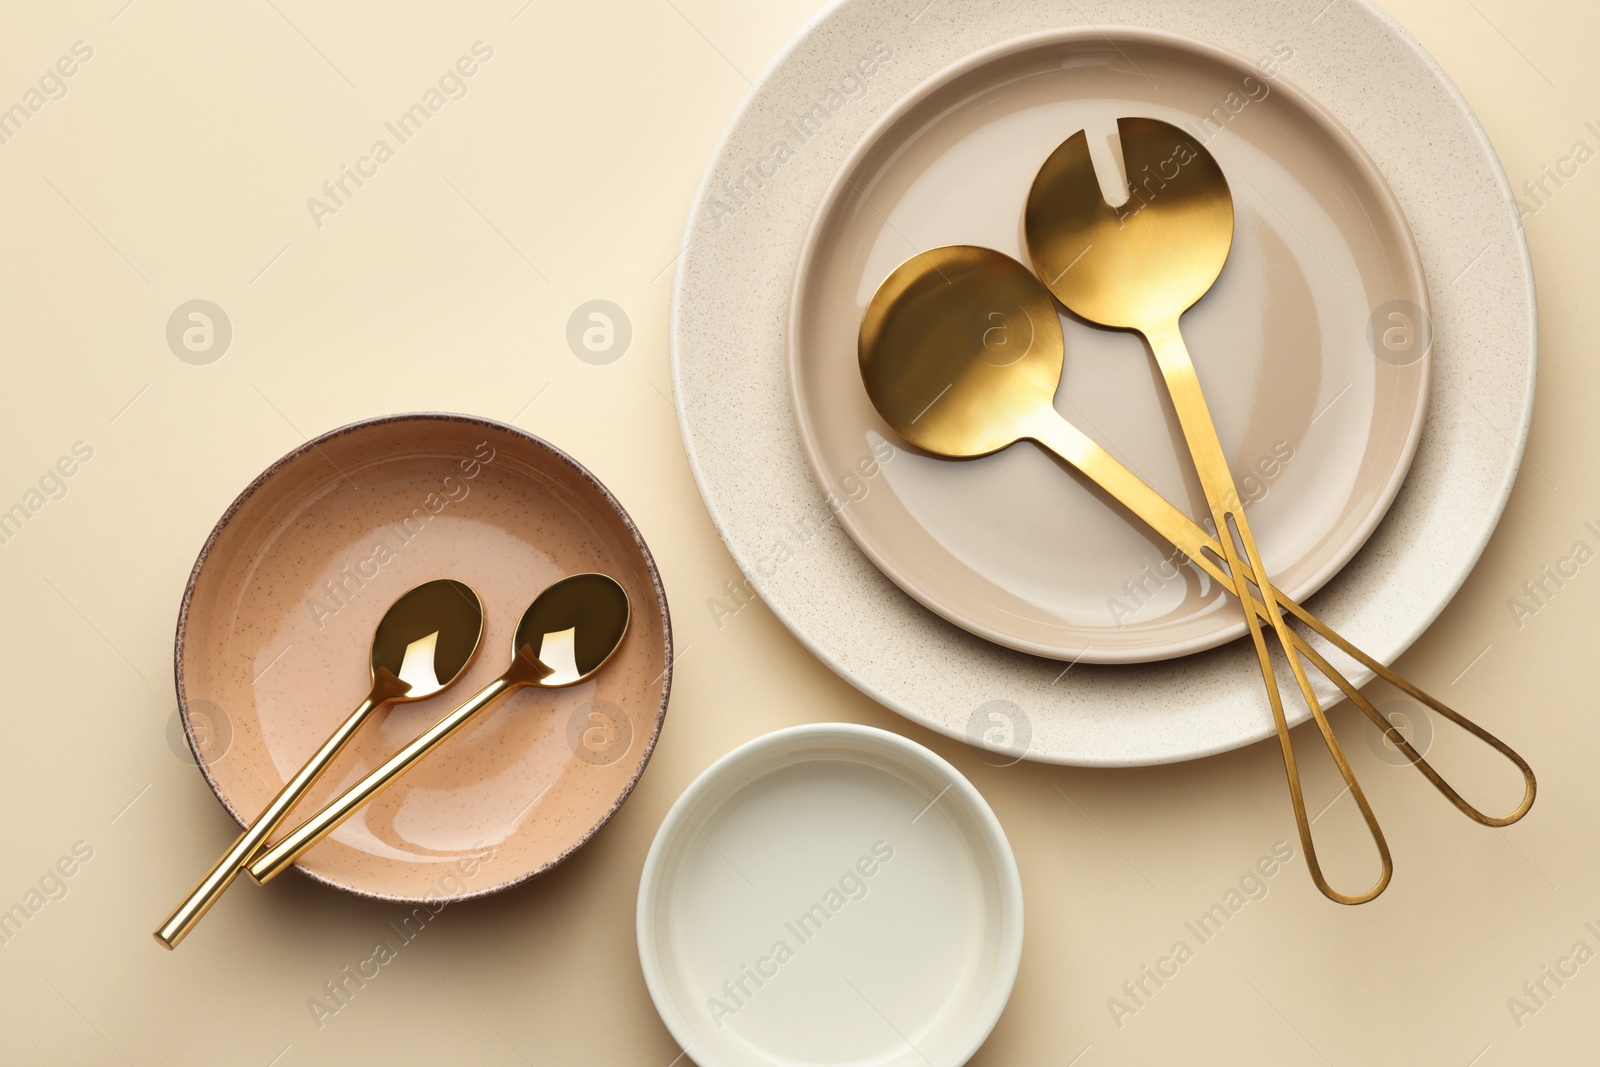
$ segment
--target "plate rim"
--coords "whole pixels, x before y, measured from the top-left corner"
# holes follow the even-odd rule
[[[1373,0],[1352,0],[1351,6],[1375,24],[1373,28],[1413,58],[1431,86],[1441,91],[1496,195],[1500,208],[1482,217],[1496,228],[1509,227],[1511,268],[1518,282],[1514,295],[1525,311],[1515,319],[1517,366],[1524,379],[1514,427],[1498,431],[1509,445],[1507,457],[1484,482],[1484,504],[1474,531],[1461,543],[1459,567],[1436,581],[1437,595],[1423,605],[1398,632],[1389,634],[1375,651],[1382,662],[1393,663],[1439,618],[1474,571],[1498,526],[1516,483],[1530,432],[1538,375],[1538,302],[1531,255],[1506,172],[1478,115],[1446,71],[1405,27]],[[690,270],[701,242],[699,234],[719,172],[731,144],[753,120],[761,93],[780,69],[795,59],[818,29],[863,0],[831,0],[806,20],[763,68],[730,115],[707,160],[685,218],[669,310],[669,361],[678,423],[692,477],[712,524],[736,564],[759,593],[763,587],[753,557],[758,548],[743,547],[715,489],[690,417],[685,379],[686,344],[684,325]],[[1096,767],[1138,767],[1183,762],[1236,750],[1272,736],[1269,723],[1191,744],[1178,751],[1154,748],[1086,752],[1029,749],[1024,758],[1047,764]],[[761,593],[762,600],[802,647],[863,694],[909,720],[954,740],[973,743],[958,725],[925,712],[887,690],[875,680],[862,676],[809,632],[787,604]],[[1375,674],[1357,665],[1345,674],[1358,687],[1371,681]],[[1290,714],[1291,726],[1309,721],[1309,713],[1297,706]]]
[[[819,234],[855,170],[894,125],[949,84],[988,65],[1030,50],[1100,38],[1113,43],[1116,36],[1145,40],[1201,56],[1247,74],[1256,68],[1249,58],[1225,47],[1165,30],[1120,24],[1048,28],[999,41],[962,57],[927,77],[884,112],[851,150],[824,193],[802,244],[790,290],[785,337],[791,412],[808,468],[822,493],[829,492],[810,423],[801,416],[806,407],[798,377],[801,298],[813,260],[819,255]],[[1245,636],[1249,628],[1243,616],[1185,641],[1166,640],[1152,647],[1106,650],[1092,642],[1084,646],[1049,645],[1017,637],[979,622],[953,604],[941,602],[906,576],[903,569],[863,542],[849,508],[838,511],[838,520],[860,551],[894,584],[923,607],[980,638],[1029,655],[1064,662],[1110,665],[1156,663],[1214,649]],[[1379,201],[1405,260],[1404,269],[1416,286],[1425,319],[1432,321],[1432,302],[1418,246],[1402,207],[1382,171],[1353,133],[1316,99],[1292,81],[1274,79],[1273,91],[1282,93],[1321,128],[1359,170]],[[1432,344],[1419,360],[1421,379],[1414,408],[1409,414],[1406,436],[1371,508],[1345,541],[1316,569],[1284,593],[1300,603],[1314,595],[1355,558],[1383,522],[1410,469],[1426,422],[1433,365]],[[907,450],[902,440],[892,440],[895,449]]]
[[[242,829],[250,825],[247,817],[225,796],[202,754],[192,726],[185,683],[184,657],[189,609],[203,568],[218,539],[250,499],[284,467],[335,438],[381,426],[409,422],[451,423],[486,427],[517,436],[571,467],[616,513],[630,533],[649,574],[659,610],[665,654],[662,693],[638,769],[612,806],[570,847],[540,867],[498,883],[448,896],[451,903],[492,895],[532,880],[565,862],[610,822],[638,785],[659,741],[670,697],[673,664],[671,620],[665,590],[655,561],[638,527],[609,489],[586,467],[561,448],[519,427],[483,416],[440,411],[416,411],[374,416],[347,423],[311,438],[271,462],[240,491],[211,528],[192,567],[180,601],[174,644],[174,673],[180,721],[194,761],[217,800]],[[292,869],[320,883],[362,897],[396,903],[425,904],[440,898],[434,894],[419,896],[385,893],[348,884],[296,862]]]
[[[948,791],[957,795],[983,837],[997,880],[1000,931],[994,982],[987,988],[974,1018],[984,1018],[982,1029],[949,1065],[965,1064],[985,1044],[1007,1007],[1019,972],[1024,941],[1025,901],[1015,853],[996,813],[970,780],[940,754],[900,734],[872,726],[846,722],[813,722],[777,729],[748,740],[716,759],[696,776],[671,805],[653,837],[641,872],[635,912],[635,941],[646,986],[655,1008],[676,1041],[701,1067],[727,1067],[727,1061],[719,1057],[703,1059],[692,1049],[695,1033],[679,1010],[663,967],[657,926],[652,913],[666,886],[662,867],[676,839],[685,836],[684,825],[699,829],[687,813],[707,793],[743,771],[745,763],[771,752],[827,738],[876,769],[885,765],[876,747],[892,748],[946,780]],[[740,782],[724,803],[741,790],[762,779],[763,775]]]

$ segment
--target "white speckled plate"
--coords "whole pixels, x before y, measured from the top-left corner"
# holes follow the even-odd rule
[[[1247,649],[1237,644],[1157,664],[1071,667],[997,646],[943,620],[889,582],[832,517],[883,478],[882,456],[868,457],[826,496],[810,472],[796,428],[787,371],[791,289],[802,248],[827,191],[868,130],[929,78],[981,51],[1024,36],[1075,27],[1148,29],[1177,34],[1250,58],[1293,50],[1280,75],[1329,111],[1371,156],[1401,204],[1419,248],[1433,311],[1432,379],[1421,438],[1409,473],[1383,524],[1312,602],[1320,616],[1381,659],[1393,660],[1437,617],[1478,559],[1506,504],[1530,418],[1536,341],[1531,268],[1507,183],[1482,130],[1445,75],[1396,23],[1361,0],[1109,0],[1063,8],[1030,0],[966,4],[845,0],[820,15],[770,67],[731,124],[709,167],[688,224],[673,306],[673,368],[682,431],[692,468],[721,537],[774,612],[819,657],[868,694],[933,729],[974,742],[1002,735],[1031,758],[1082,765],[1133,765],[1194,758],[1266,738],[1273,726]]]

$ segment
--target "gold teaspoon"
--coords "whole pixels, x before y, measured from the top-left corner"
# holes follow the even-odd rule
[[[246,864],[370,716],[388,703],[426,699],[453,684],[477,655],[483,629],[483,611],[478,596],[467,584],[451,580],[436,580],[411,589],[392,605],[375,630],[370,657],[372,687],[368,696],[311,757],[155,932],[153,937],[168,950],[176,947],[223,893]]]

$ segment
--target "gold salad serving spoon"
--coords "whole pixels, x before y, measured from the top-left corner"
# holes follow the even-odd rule
[[[1263,621],[1282,635],[1292,660],[1303,655],[1369,718],[1428,780],[1463,813],[1483,825],[1499,827],[1518,821],[1532,806],[1537,785],[1530,766],[1505,743],[1370,656],[1271,585],[1253,552],[1246,563],[1057,412],[1053,403],[1064,365],[1064,338],[1051,293],[1024,265],[997,251],[972,246],[949,246],[922,253],[901,264],[879,287],[862,318],[858,361],[867,393],[884,420],[907,441],[924,451],[956,459],[989,455],[1022,440],[1032,440],[1067,461],[1171,543],[1244,604],[1271,700],[1300,836],[1312,878],[1321,893],[1342,904],[1361,904],[1376,897],[1391,879],[1392,863],[1386,843],[1307,681],[1301,681],[1309,706],[1378,846],[1383,866],[1382,878],[1367,892],[1351,896],[1331,889],[1322,874],[1307,820],[1287,725],[1262,638]],[[1291,627],[1281,624],[1281,608],[1354,660],[1495,749],[1519,769],[1526,785],[1522,802],[1510,815],[1489,817],[1461,797],[1352,684]],[[1236,499],[1220,510],[1219,531],[1237,508]],[[1163,343],[1181,345],[1173,329]],[[994,324],[1009,328],[991,337]]]
[[[597,672],[620,646],[629,624],[631,602],[618,581],[600,573],[581,573],[564,578],[545,589],[522,616],[513,639],[511,664],[505,672],[460,707],[442,719],[255,860],[248,868],[251,877],[261,885],[271,880],[473,718],[508,693],[523,687],[560,688],[583,683]]]
[[[1234,228],[1233,204],[1228,184],[1214,158],[1182,129],[1154,118],[1121,118],[1118,127],[1130,195],[1142,175],[1141,195],[1131,195],[1121,211],[1105,202],[1083,130],[1063,142],[1042,165],[1028,194],[1023,226],[1030,255],[1041,279],[1068,310],[1089,322],[1139,333],[1149,346],[1166,385],[1209,508],[1231,584],[1242,602],[1250,595],[1244,565],[1264,582],[1268,577],[1179,327],[1179,318],[1213,287],[1230,253]],[[1266,618],[1283,651],[1298,686],[1380,852],[1383,872],[1372,888],[1342,902],[1369,901],[1384,889],[1393,871],[1385,839],[1324,715],[1275,598],[1265,595]],[[1309,827],[1275,671],[1261,623],[1253,611],[1244,612],[1280,738],[1296,820],[1307,843],[1310,868],[1323,892],[1340,901],[1344,896],[1326,887],[1309,847]]]
[[[477,594],[464,583],[447,579],[428,582],[407,592],[391,606],[375,630],[370,656],[372,685],[368,696],[327,739],[156,931],[153,937],[168,950],[175,948],[201,919],[340,752],[374,712],[390,703],[415,701],[435,695],[456,682],[477,655],[484,626],[483,608]]]

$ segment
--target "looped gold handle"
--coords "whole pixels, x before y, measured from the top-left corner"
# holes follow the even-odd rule
[[[1292,627],[1284,627],[1297,654],[1304,657],[1380,728],[1427,780],[1459,810],[1483,826],[1502,827],[1520,820],[1531,808],[1538,788],[1531,766],[1505,742],[1378,661],[1270,584],[1262,591],[1271,595],[1273,601],[1329,642],[1374,673],[1492,747],[1514,765],[1525,780],[1523,800],[1510,814],[1496,817],[1485,814],[1467,800],[1381,715],[1371,701]],[[1361,904],[1378,896],[1389,883],[1393,868],[1389,851],[1366,799],[1346,761],[1318,701],[1308,700],[1315,720],[1379,848],[1383,869],[1379,882],[1364,894],[1352,896],[1336,892],[1326,883],[1317,860],[1285,724],[1278,718],[1280,741],[1289,778],[1297,825],[1313,881],[1327,897],[1343,904]],[[1265,621],[1268,613],[1262,602],[1252,595],[1249,614]],[[1237,571],[1247,582],[1263,589],[1246,563]],[[1196,562],[1212,570],[1204,551]]]
[[[1485,826],[1504,827],[1521,819],[1532,808],[1537,792],[1536,779],[1530,765],[1512,748],[1493,734],[1415,685],[1350,642],[1296,602],[1274,588],[1274,596],[1278,603],[1322,637],[1386,681],[1492,747],[1515,766],[1524,779],[1524,794],[1521,802],[1509,815],[1488,816],[1462,797],[1359,691],[1321,656],[1299,635],[1295,633],[1297,648],[1371,720],[1442,795],[1467,816]]]
[[[1383,891],[1392,876],[1392,862],[1384,836],[1325,716],[1304,667],[1294,634],[1268,589],[1261,586],[1260,601],[1252,594],[1250,573],[1264,578],[1267,574],[1175,316],[1171,320],[1140,323],[1165,382],[1215,523],[1217,537],[1207,548],[1225,572],[1225,585],[1231,587],[1242,604],[1273,714],[1292,797],[1297,826],[1312,879],[1323,894],[1344,905],[1370,901]],[[1376,884],[1361,894],[1345,894],[1330,887],[1322,874],[1305,809],[1297,767],[1276,673],[1265,638],[1269,629],[1278,640],[1305,705],[1314,717],[1329,752],[1356,801],[1381,859],[1382,871]]]
[[[1244,609],[1274,718],[1299,837],[1311,878],[1319,890],[1332,901],[1347,905],[1365,904],[1382,893],[1393,877],[1392,857],[1383,832],[1349,764],[1305,672],[1300,656],[1306,644],[1283,618],[1267,587],[1259,601],[1251,590],[1254,572],[1240,557],[1233,538],[1235,532],[1258,571],[1260,556],[1241,513],[1217,512],[1217,524],[1223,539],[1219,550],[1234,578],[1234,589]],[[1355,802],[1377,850],[1381,868],[1378,880],[1365,892],[1349,894],[1333,889],[1322,872],[1305,806],[1294,750],[1262,622],[1268,623],[1283,649],[1304,701],[1316,723],[1326,747]],[[1332,670],[1324,661],[1322,669]]]

